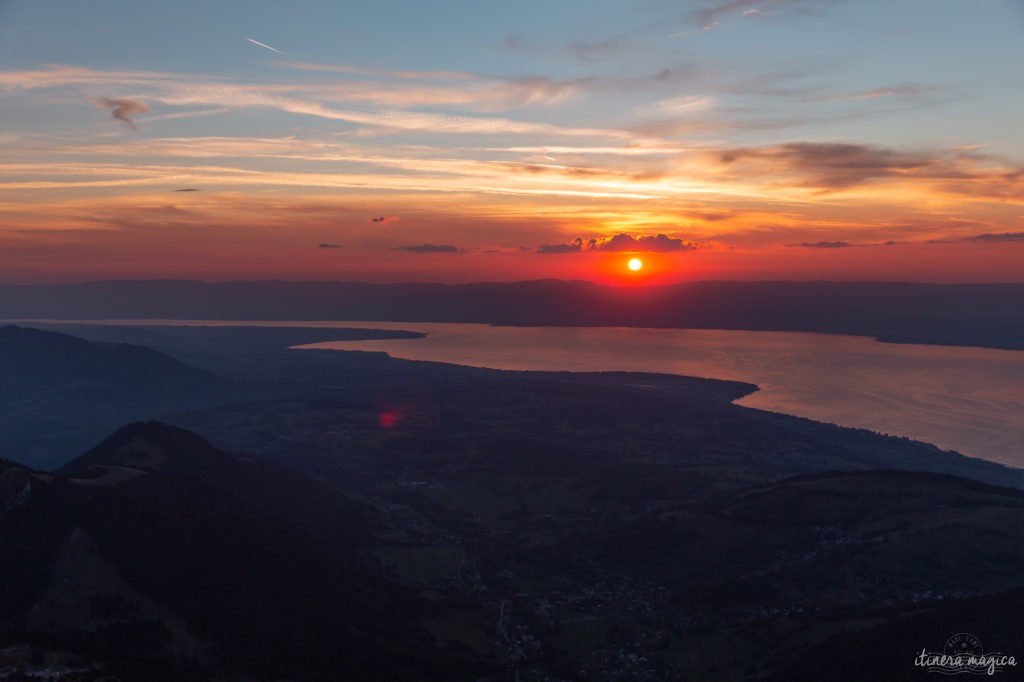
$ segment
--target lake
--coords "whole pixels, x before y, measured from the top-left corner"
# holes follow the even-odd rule
[[[427,332],[427,338],[314,344],[303,347],[386,352],[393,357],[514,370],[589,371],[623,370],[668,373],[757,383],[760,390],[737,401],[742,405],[918,439],[974,456],[1016,466],[1024,466],[1024,352],[976,348],[880,343],[866,337],[805,333],[708,330],[571,327],[496,327],[474,324],[347,322],[330,324]]]
[[[618,327],[498,327],[476,324],[346,321],[67,320],[17,320],[21,323],[40,322],[148,325],[252,326],[399,329],[427,333],[427,338],[315,343],[300,348],[382,351],[394,357],[511,370],[580,371],[637,371],[667,373],[755,383],[761,389],[737,401],[741,405],[917,439],[965,454],[1024,468],[1024,352],[964,347],[880,343],[866,337],[790,332],[626,328]]]

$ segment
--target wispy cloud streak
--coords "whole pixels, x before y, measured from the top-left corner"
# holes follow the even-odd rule
[[[440,113],[409,110],[406,106],[459,106],[486,111],[552,102],[570,95],[574,86],[554,83],[547,79],[533,78],[467,83],[457,87],[407,89],[388,83],[301,83],[293,82],[259,83],[227,82],[192,75],[152,72],[88,70],[64,65],[31,70],[0,71],[0,90],[36,90],[50,88],[131,88],[145,93],[146,99],[172,107],[203,107],[217,109],[269,108],[284,112],[384,129],[455,134],[520,134],[604,137],[622,140],[637,137],[621,130],[557,125],[545,122],[459,113]],[[121,106],[127,124],[131,115],[143,111],[131,108],[128,98],[109,97],[99,100],[116,107]],[[401,106],[367,111],[336,104],[350,101]]]

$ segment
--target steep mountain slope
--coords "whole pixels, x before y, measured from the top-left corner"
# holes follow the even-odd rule
[[[289,522],[339,547],[351,548],[372,542],[366,523],[368,510],[327,485],[285,464],[265,459],[229,454],[214,447],[195,433],[158,422],[135,423],[120,429],[91,450],[60,468],[57,472],[84,485],[101,486],[138,474],[132,472],[160,473],[192,479],[195,484],[213,488],[244,504]]]
[[[331,680],[338,679],[428,679],[459,672],[458,656],[443,662],[430,635],[415,624],[422,608],[415,594],[387,582],[360,554],[372,533],[354,530],[363,523],[356,503],[339,498],[325,486],[283,467],[234,457],[211,447],[193,434],[151,423],[128,426],[55,476],[17,468],[29,491],[14,503],[9,490],[0,523],[0,637],[5,641],[73,651],[98,669],[135,679],[205,679],[215,674],[247,674],[259,679]]]

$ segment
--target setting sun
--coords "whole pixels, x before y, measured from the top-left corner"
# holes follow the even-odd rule
[[[633,258],[628,261],[628,268],[633,271],[638,271],[644,266],[641,260],[637,258]]]

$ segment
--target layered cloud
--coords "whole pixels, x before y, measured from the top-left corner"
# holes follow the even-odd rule
[[[678,238],[673,238],[663,234],[634,236],[626,233],[620,233],[606,239],[591,240],[594,250],[611,251],[637,251],[658,252],[691,251],[697,248],[695,243]]]
[[[556,254],[577,253],[583,251],[586,245],[583,237],[578,237],[570,242],[555,244],[545,244],[537,247],[536,252],[542,254]]]
[[[393,250],[398,251],[404,251],[422,254],[447,254],[462,253],[464,250],[453,245],[443,244],[435,244],[425,243],[418,245],[407,245],[394,247]]]
[[[903,175],[937,167],[937,160],[926,155],[900,152],[889,149],[844,143],[816,143],[796,142],[773,147],[732,149],[721,152],[719,158],[724,166],[741,165],[745,162],[761,166],[771,166],[786,174],[799,176],[808,184],[821,189],[829,189],[855,186],[880,177]]]
[[[698,248],[695,242],[678,238],[670,237],[662,233],[651,235],[639,235],[635,236],[627,233],[620,233],[607,237],[593,237],[586,240],[582,237],[578,237],[569,242],[557,244],[545,244],[538,247],[536,252],[540,254],[556,254],[577,253],[585,251],[628,252],[681,252],[692,251]]]
[[[412,111],[416,107],[456,107],[472,112],[497,112],[521,107],[553,104],[573,96],[577,86],[541,77],[505,79],[459,74],[444,74],[442,83],[420,83],[416,72],[371,72],[385,79],[310,81],[291,78],[270,82],[234,82],[191,74],[139,71],[95,70],[63,65],[55,65],[34,69],[0,71],[0,92],[75,88],[82,91],[144,92],[147,100],[169,107],[205,108],[202,112],[187,111],[168,113],[155,118],[212,114],[234,109],[262,108],[385,129],[440,132],[459,134],[534,134],[625,138],[625,133],[608,129],[584,128],[490,116]],[[133,99],[112,94],[93,98],[103,107],[117,111],[113,116],[133,126],[131,116],[149,110],[136,95]],[[293,69],[332,71],[332,66],[292,64]],[[381,108],[362,110],[353,108],[354,103]],[[346,72],[370,71],[341,67],[333,67]],[[421,72],[422,79],[438,77],[430,72]]]
[[[834,241],[805,242],[789,245],[799,247],[821,249],[833,249],[854,247],[859,245],[839,240]]]
[[[1024,242],[1024,232],[1006,232],[997,234],[989,233],[968,236],[964,238],[965,241],[982,242]]]
[[[870,185],[877,188],[881,183],[904,191],[914,186],[933,195],[952,195],[1000,198],[1017,201],[1024,200],[1024,178],[1021,167],[998,158],[978,153],[938,149],[909,151],[861,144],[793,142],[769,147],[724,149],[717,153],[720,167],[728,177],[741,178],[770,172],[772,183],[781,186],[802,187],[821,192],[833,192]]]
[[[244,185],[426,192],[501,194],[541,197],[587,197],[657,202],[682,197],[718,198],[714,210],[703,211],[709,221],[730,215],[729,204],[744,199],[768,204],[853,201],[870,189],[875,204],[902,204],[901,213],[920,211],[906,201],[925,198],[931,207],[962,205],[964,201],[987,203],[1024,203],[1024,168],[978,150],[948,149],[907,150],[849,143],[793,142],[761,147],[662,146],[621,146],[463,147],[447,150],[421,146],[384,146],[294,138],[195,137],[70,144],[58,139],[25,139],[5,145],[5,160],[0,162],[0,189],[28,189],[143,186],[169,183],[192,190]],[[371,216],[378,223],[393,222],[397,216]],[[45,153],[51,161],[36,160]]]
[[[0,238],[19,243],[34,231],[49,240],[78,239],[113,244],[183,235],[246,249],[305,249],[299,257],[359,267],[368,252],[415,269],[445,261],[453,270],[475,259],[530,263],[529,267],[584,267],[623,252],[661,252],[651,260],[692,264],[725,251],[814,261],[901,256],[913,249],[967,252],[1019,248],[1024,172],[1011,144],[998,144],[998,125],[973,137],[960,128],[934,128],[917,135],[918,107],[959,103],[940,115],[968,112],[970,88],[917,72],[873,73],[872,77],[844,79],[837,61],[727,58],[703,58],[700,47],[741,25],[744,37],[829,4],[807,0],[724,0],[670,5],[673,25],[607,27],[611,35],[563,34],[555,48],[532,36],[516,41],[518,62],[480,61],[507,74],[488,75],[468,70],[378,68],[285,60],[264,53],[258,68],[205,73],[50,66],[0,70],[0,98],[18,104],[0,125],[4,154],[0,162]],[[593,258],[540,259],[525,254],[594,254]],[[396,254],[466,254],[455,259],[402,256]],[[679,27],[694,38],[666,40]],[[899,244],[897,249],[851,248]]]

